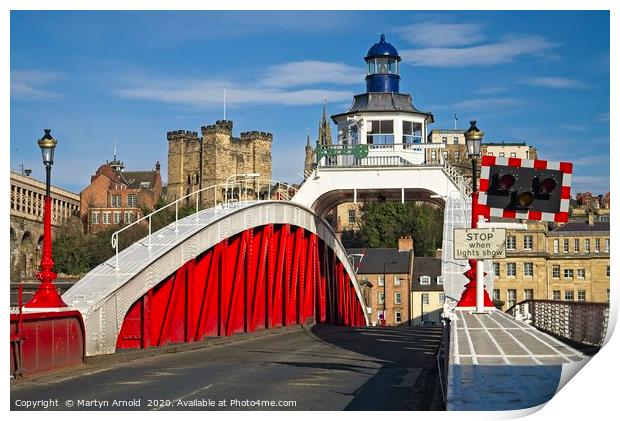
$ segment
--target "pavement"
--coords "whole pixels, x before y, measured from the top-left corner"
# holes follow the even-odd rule
[[[28,379],[20,379],[11,383],[11,409],[106,410],[444,410],[435,357],[441,337],[441,327],[381,327],[351,328],[321,325],[312,327],[281,329],[257,335],[244,335],[223,341],[209,342],[184,349],[179,347],[162,353],[144,352],[119,353],[113,357],[90,359],[85,367]]]

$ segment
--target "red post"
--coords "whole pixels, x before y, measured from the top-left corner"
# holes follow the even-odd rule
[[[469,259],[468,262],[471,268],[463,273],[469,280],[459,302],[458,302],[457,307],[476,307],[476,296],[477,292],[476,281],[476,259]],[[472,200],[471,223],[471,228],[477,228],[478,216],[479,216],[478,207],[478,191],[474,191],[471,195]],[[492,307],[493,303],[486,290],[484,292],[484,307]]]
[[[49,195],[44,198],[44,228],[43,249],[41,263],[41,271],[37,273],[37,277],[41,282],[38,289],[31,300],[24,306],[27,308],[50,308],[67,307],[67,305],[62,299],[53,283],[57,276],[53,271],[54,263],[52,256],[51,221],[51,198]]]

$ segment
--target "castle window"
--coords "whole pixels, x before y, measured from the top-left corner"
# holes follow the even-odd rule
[[[196,173],[194,177],[195,179],[195,184],[199,184],[199,175],[197,174]]]
[[[187,184],[190,185],[191,183],[191,175],[187,175]]]

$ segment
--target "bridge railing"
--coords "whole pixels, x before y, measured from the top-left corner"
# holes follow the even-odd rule
[[[525,300],[508,309],[507,313],[520,320],[524,321],[541,330],[577,343],[599,347],[603,345],[607,331],[609,316],[609,303],[601,303],[579,302],[546,300]]]
[[[289,201],[298,189],[286,183],[269,179],[247,178],[223,183],[219,183],[192,192],[166,205],[161,207],[114,232],[111,237],[111,244],[115,251],[115,270],[119,270],[119,235],[125,231],[139,224],[148,224],[148,234],[145,241],[138,242],[150,248],[151,244],[153,221],[154,216],[174,206],[174,230],[178,233],[179,209],[186,203],[193,200],[195,209],[194,214],[197,222],[199,215],[201,202],[214,208],[218,206],[226,207],[235,206],[237,202],[268,200],[278,200]],[[206,197],[212,190],[213,200],[208,202],[201,200],[204,193]],[[223,191],[222,198],[218,201],[218,194]]]

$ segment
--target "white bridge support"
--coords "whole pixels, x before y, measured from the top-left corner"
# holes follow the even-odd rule
[[[452,195],[461,196],[467,192],[463,179],[455,174],[454,169],[443,165],[419,165],[415,166],[379,167],[322,167],[315,169],[302,185],[291,201],[314,210],[318,215],[322,216],[339,204],[347,202],[392,201],[418,201],[422,200],[436,203],[443,206],[446,198]]]

